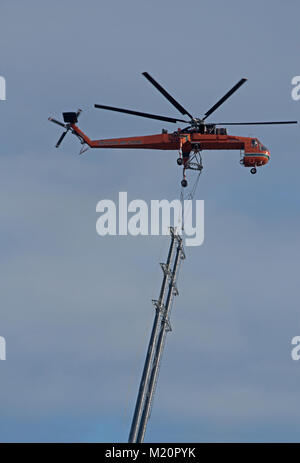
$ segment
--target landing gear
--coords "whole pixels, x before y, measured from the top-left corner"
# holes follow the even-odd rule
[[[181,182],[182,187],[187,187],[188,183],[186,179],[186,170],[188,169],[193,170],[197,170],[200,174],[203,168],[203,167],[201,155],[198,145],[194,146],[192,152],[183,156],[181,152],[179,153],[181,157],[177,158],[177,163],[179,166],[183,166],[183,178]]]
[[[256,174],[257,172],[257,170],[254,166],[253,169],[252,167],[250,171],[251,173],[252,174]]]
[[[187,187],[188,183],[186,179],[183,179],[181,182],[182,187],[185,187],[183,188]]]

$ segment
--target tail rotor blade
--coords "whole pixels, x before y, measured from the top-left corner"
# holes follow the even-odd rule
[[[67,129],[64,133],[63,131],[63,133],[59,139],[56,145],[56,148],[58,148],[66,135],[68,131]]]
[[[65,128],[66,126],[65,124],[51,117],[49,117],[48,120],[58,125],[60,125],[60,126]]]

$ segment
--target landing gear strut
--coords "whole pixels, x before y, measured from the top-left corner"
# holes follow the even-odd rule
[[[177,158],[177,163],[179,166],[183,165],[183,178],[181,182],[181,186],[185,188],[186,186],[187,188],[188,183],[186,179],[186,170],[188,169],[193,170],[197,170],[201,172],[203,169],[202,159],[201,155],[200,150],[197,145],[195,146],[190,154],[184,157],[180,156],[181,157]]]
[[[257,172],[257,170],[254,166],[253,169],[252,167],[250,171],[251,173],[252,174],[256,174]]]

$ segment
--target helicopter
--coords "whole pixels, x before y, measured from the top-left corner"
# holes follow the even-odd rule
[[[206,119],[213,113],[246,82],[247,78],[242,78],[200,118],[195,118],[175,99],[146,71],[141,74],[187,119],[176,118],[99,104],[94,104],[95,108],[113,111],[161,121],[171,123],[183,122],[189,125],[170,133],[164,128],[160,134],[122,138],[92,140],[76,126],[81,109],[76,112],[63,112],[64,123],[49,116],[48,120],[66,129],[58,140],[56,147],[58,148],[66,135],[69,131],[79,138],[82,145],[89,146],[81,148],[80,155],[89,148],[102,148],[168,150],[177,150],[179,154],[177,160],[177,164],[183,167],[183,177],[181,181],[182,188],[187,186],[186,172],[188,169],[202,171],[203,167],[201,152],[205,150],[240,150],[242,154],[240,162],[244,167],[249,167],[251,174],[256,174],[257,168],[266,164],[270,158],[270,152],[257,138],[228,135],[226,128],[220,126],[261,125],[284,124],[294,124],[299,121],[280,121],[207,123]]]

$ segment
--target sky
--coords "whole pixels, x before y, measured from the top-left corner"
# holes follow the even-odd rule
[[[177,199],[180,194],[181,169],[176,165],[176,151],[89,150],[80,158],[78,140],[68,134],[58,151],[55,146],[62,129],[46,121],[50,115],[61,120],[61,112],[82,109],[79,126],[93,139],[161,133],[161,128],[175,129],[171,124],[94,109],[94,103],[123,107],[175,117],[180,115],[140,74],[147,70],[195,116],[200,116],[243,76],[249,81],[215,113],[215,121],[299,120],[300,102],[291,99],[291,78],[299,74],[299,1],[264,0],[215,2],[166,0],[54,1],[2,1],[0,8],[0,75],[6,78],[7,101],[0,101],[1,138],[0,201],[1,208],[0,249],[0,335],[6,337],[7,359],[0,362],[0,442],[127,442],[128,436],[154,312],[150,300],[158,297],[161,281],[159,262],[166,260],[169,237],[100,237],[96,232],[96,205],[102,198],[117,201],[120,190],[128,192],[128,199]],[[203,152],[204,169],[195,198],[205,200],[205,239],[202,246],[187,248],[178,281],[179,293],[172,312],[172,331],[168,335],[152,411],[144,442],[281,442],[300,441],[300,362],[291,360],[291,339],[300,334],[299,293],[300,224],[299,211],[299,126],[229,127],[231,135],[256,136],[271,151],[271,161],[254,175],[240,165],[238,151]]]

